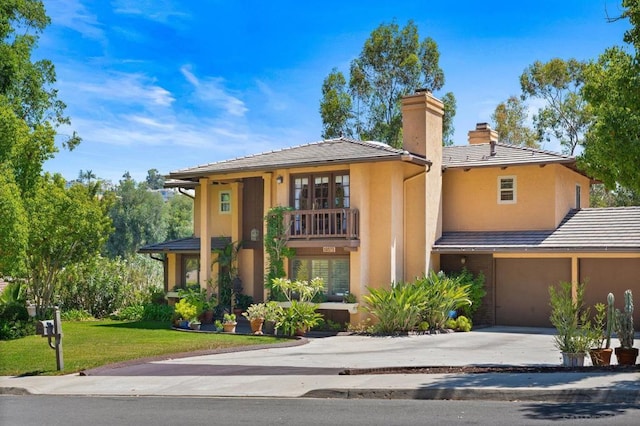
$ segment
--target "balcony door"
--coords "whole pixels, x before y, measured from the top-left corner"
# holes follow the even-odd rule
[[[317,210],[348,209],[350,205],[350,183],[348,171],[321,174],[295,175],[292,180],[292,205],[295,210]],[[334,211],[325,213],[319,212],[296,215],[293,226],[295,234],[331,235],[344,232],[346,228],[346,214]]]

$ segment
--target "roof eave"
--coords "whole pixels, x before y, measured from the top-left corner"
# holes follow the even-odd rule
[[[188,181],[192,179],[214,175],[226,175],[247,172],[270,172],[283,169],[294,169],[310,167],[351,164],[372,163],[392,161],[403,161],[422,166],[431,165],[431,161],[411,154],[403,153],[402,154],[374,157],[370,157],[354,159],[348,159],[313,161],[298,163],[282,163],[265,166],[247,167],[231,168],[224,170],[201,170],[189,172],[169,172],[169,179],[180,181]]]

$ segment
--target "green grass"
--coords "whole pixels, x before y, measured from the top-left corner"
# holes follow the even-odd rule
[[[107,320],[86,322],[63,322],[63,345],[64,371],[60,372],[56,370],[55,351],[48,346],[47,339],[39,336],[30,336],[16,340],[0,341],[0,375],[8,376],[48,374],[67,374],[108,364],[153,356],[173,354],[203,350],[210,350],[251,345],[275,343],[282,340],[267,336],[262,336],[227,334],[178,332],[170,329],[169,324],[145,321],[135,322],[126,322]]]

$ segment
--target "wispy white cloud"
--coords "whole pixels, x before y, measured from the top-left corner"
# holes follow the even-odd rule
[[[173,94],[159,85],[151,78],[140,73],[104,72],[76,69],[72,70],[64,69],[58,83],[64,93],[65,99],[77,99],[84,103],[96,102],[94,103],[116,102],[122,105],[135,105],[167,107],[175,101]]]
[[[96,15],[89,12],[87,8],[78,0],[48,0],[46,6],[48,15],[50,16],[53,25],[57,25],[74,30],[86,37],[102,41],[105,41],[105,38],[102,24],[100,24]]]
[[[225,80],[219,77],[208,77],[202,80],[195,76],[189,65],[183,65],[180,69],[186,80],[192,85],[195,90],[195,97],[199,100],[215,108],[221,109],[233,116],[240,117],[244,116],[248,109],[243,101],[237,97],[232,95],[224,86]]]
[[[115,13],[126,15],[135,15],[145,19],[166,24],[176,24],[175,19],[186,19],[191,16],[179,9],[179,2],[176,6],[173,1],[169,0],[116,0],[112,2]]]

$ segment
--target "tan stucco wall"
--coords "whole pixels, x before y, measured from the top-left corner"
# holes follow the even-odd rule
[[[589,183],[588,179],[560,165],[548,165],[544,167],[535,165],[504,168],[477,168],[466,171],[459,169],[447,169],[443,176],[443,225],[444,231],[543,230],[555,228],[573,205],[575,198],[575,184],[580,183],[582,187],[582,207],[588,206],[589,198]],[[516,204],[498,204],[498,177],[516,176]]]
[[[570,209],[577,208],[588,208],[590,200],[590,180],[586,177],[575,172],[565,167],[557,165],[546,166],[552,168],[556,176],[556,181],[555,192],[556,196],[555,203],[555,220],[558,225]],[[576,185],[580,185],[581,189],[580,206],[576,206]]]

